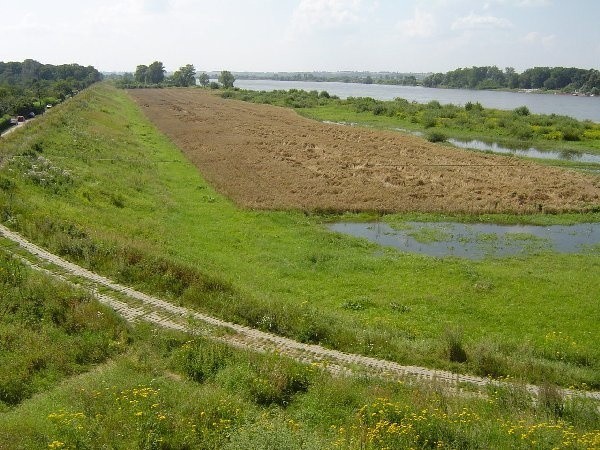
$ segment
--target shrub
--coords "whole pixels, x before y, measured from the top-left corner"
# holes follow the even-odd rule
[[[575,127],[569,126],[562,128],[561,131],[563,135],[563,139],[566,141],[579,141],[581,138],[581,130]]]
[[[529,125],[525,124],[514,123],[509,129],[511,134],[519,139],[523,140],[527,140],[531,139],[534,135],[532,128]]]
[[[430,131],[427,135],[427,140],[431,142],[443,142],[447,140],[447,136],[443,133],[438,131]]]
[[[286,406],[289,404],[295,394],[305,392],[308,390],[310,384],[309,373],[310,369],[308,367],[290,360],[279,357],[264,358],[254,367],[255,375],[250,381],[249,391],[252,399],[255,403],[265,406],[273,405]]]
[[[425,127],[423,128],[428,128],[435,127],[436,123],[436,118],[433,116],[427,114],[422,117],[421,122],[421,124]]]
[[[449,329],[444,333],[444,339],[446,343],[446,351],[449,361],[454,362],[463,363],[467,361],[467,355],[462,343],[462,331],[457,328]]]
[[[543,138],[549,140],[555,140],[559,141],[564,139],[564,136],[562,132],[557,130],[554,130],[542,135]]]
[[[372,111],[374,115],[384,115],[386,112],[386,108],[383,104],[379,103],[373,107]]]
[[[529,109],[525,106],[521,106],[513,110],[514,113],[519,116],[528,116],[530,113]]]
[[[202,382],[211,377],[227,365],[228,361],[234,356],[230,348],[222,344],[207,342],[201,339],[194,339],[196,340],[186,342],[176,353],[176,365],[187,377],[197,382]]]
[[[475,364],[475,370],[478,375],[485,376],[489,376],[495,378],[499,378],[508,375],[508,368],[505,358],[503,358],[496,344],[488,343],[481,343],[472,351],[472,359]]]
[[[483,107],[479,102],[473,103],[469,101],[465,104],[465,107],[464,107],[466,111],[482,111],[483,109]]]

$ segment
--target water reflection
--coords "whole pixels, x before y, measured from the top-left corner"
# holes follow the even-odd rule
[[[520,148],[511,148],[500,145],[496,143],[488,143],[478,140],[471,140],[467,141],[451,138],[447,141],[458,147],[483,151],[491,151],[496,153],[509,154],[543,159],[562,160],[590,163],[600,163],[600,155],[588,154],[570,150],[556,151],[545,151],[530,147],[526,149]]]
[[[528,254],[543,251],[553,251],[563,253],[577,253],[591,249],[600,250],[600,223],[591,223],[568,226],[557,225],[549,226],[479,224],[466,224],[446,222],[438,223],[407,222],[402,224],[402,229],[393,229],[388,224],[380,222],[372,223],[361,223],[344,222],[328,225],[329,230],[367,239],[383,246],[393,247],[403,251],[439,257],[453,256],[471,259],[481,259],[485,257],[493,257]]]

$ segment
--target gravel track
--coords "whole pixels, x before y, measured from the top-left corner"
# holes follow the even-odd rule
[[[491,385],[506,385],[507,383],[487,378],[460,374],[414,366],[406,366],[390,361],[328,349],[317,345],[306,344],[241,325],[221,320],[168,302],[114,282],[109,279],[63,259],[37,246],[0,224],[0,234],[18,245],[45,263],[51,263],[64,271],[45,269],[23,258],[32,267],[73,284],[82,286],[91,291],[100,302],[110,307],[130,322],[143,320],[164,328],[204,335],[233,346],[260,352],[274,352],[285,355],[301,362],[319,365],[334,373],[340,374],[361,372],[375,376],[393,379],[414,379],[437,382],[455,386],[466,383],[482,388]],[[566,396],[582,396],[600,400],[600,392],[563,389],[562,393]],[[100,287],[108,288],[119,294],[120,299],[99,291]],[[533,384],[523,386],[532,394],[537,395],[541,389]],[[215,333],[214,327],[227,330],[227,333]],[[76,276],[78,283],[68,276]]]

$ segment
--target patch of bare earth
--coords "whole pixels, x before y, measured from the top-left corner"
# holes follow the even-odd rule
[[[178,145],[212,185],[240,205],[248,208],[275,209],[382,211],[465,212],[473,213],[504,212],[523,213],[541,211],[554,212],[587,210],[600,206],[600,181],[598,177],[567,170],[547,167],[510,157],[480,154],[430,143],[422,139],[393,132],[355,128],[320,123],[297,115],[293,110],[220,98],[209,92],[196,89],[142,89],[129,91],[149,119]]]

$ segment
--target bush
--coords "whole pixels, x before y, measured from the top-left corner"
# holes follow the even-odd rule
[[[531,139],[534,135],[532,128],[529,125],[525,124],[514,123],[509,129],[511,134],[519,139],[523,140],[527,140]]]
[[[473,103],[469,101],[465,104],[465,107],[464,107],[466,111],[482,111],[483,109],[483,107],[479,102]]]
[[[452,329],[448,329],[444,334],[444,339],[446,342],[446,349],[447,357],[449,361],[454,362],[463,363],[467,361],[467,355],[462,342],[462,331],[456,327]]]
[[[579,141],[581,138],[581,130],[578,130],[580,129],[573,127],[569,126],[561,129],[561,131],[563,135],[563,139],[566,141]]]
[[[186,342],[176,353],[176,362],[177,368],[185,374],[189,378],[197,382],[202,382],[211,377],[224,368],[233,357],[233,353],[231,349],[223,344],[210,343],[200,339]]]
[[[436,119],[434,116],[427,114],[422,117],[421,122],[424,128],[430,128],[435,127],[436,123]]]
[[[266,406],[274,405],[287,406],[290,402],[295,394],[306,392],[310,384],[309,374],[310,370],[307,366],[279,357],[271,357],[273,358],[264,359],[254,367],[255,375],[250,381],[249,391],[253,401],[259,405]]]
[[[521,106],[513,110],[514,113],[519,116],[526,116],[530,115],[530,113],[529,109],[525,106]]]
[[[447,140],[447,136],[443,133],[438,131],[430,131],[426,136],[428,141],[433,142],[444,142]]]

